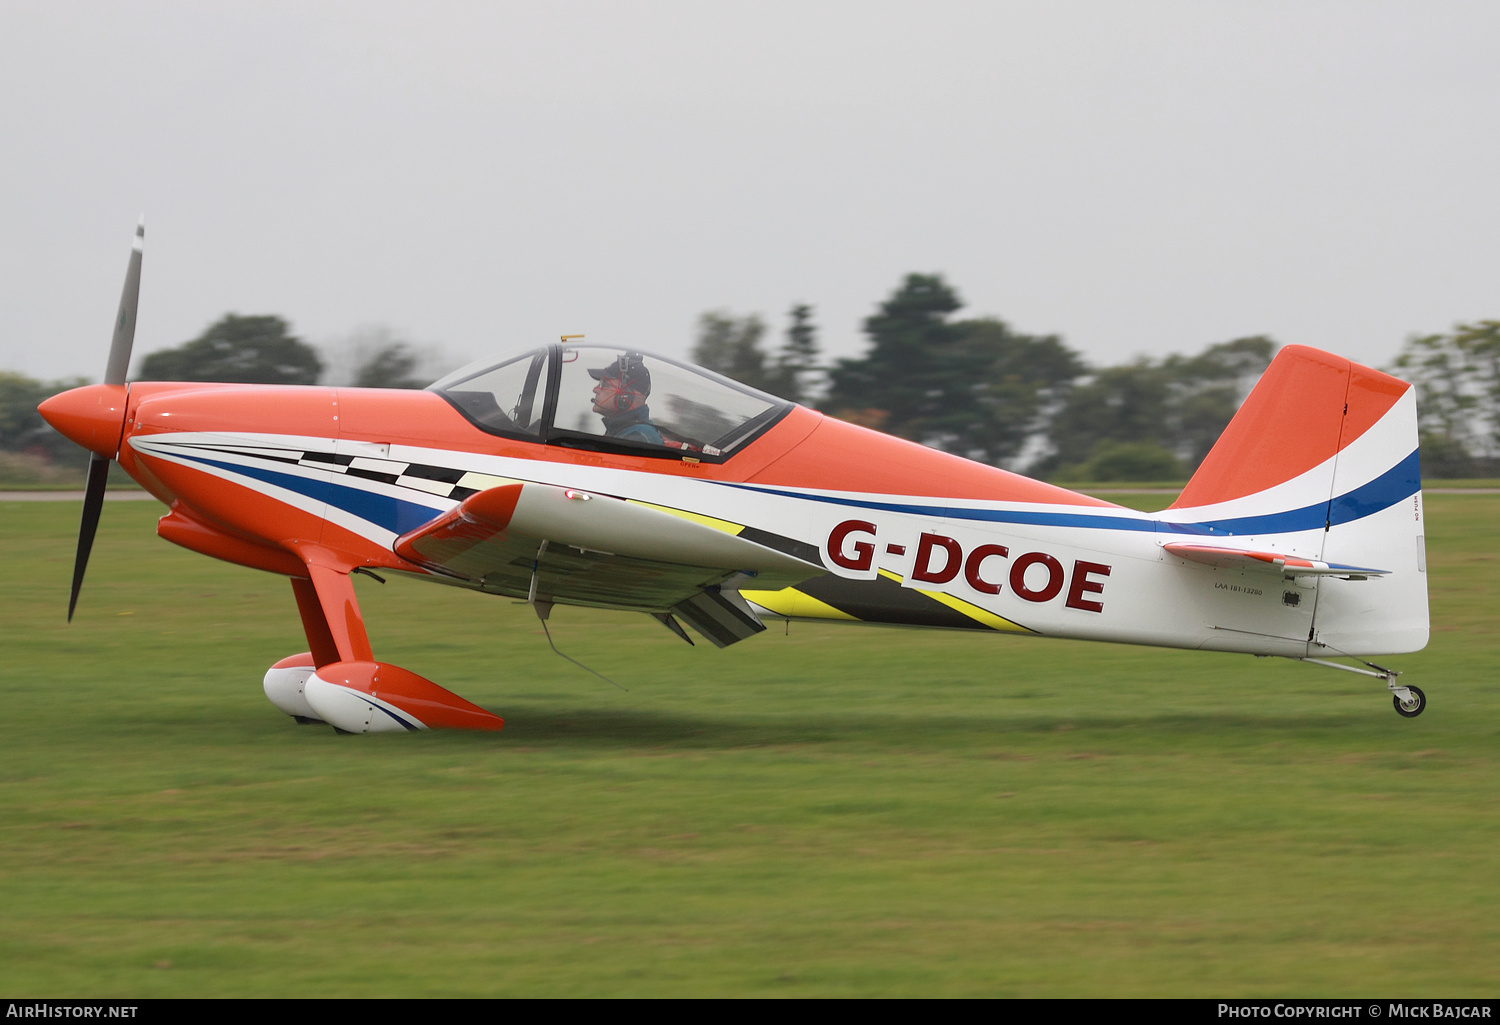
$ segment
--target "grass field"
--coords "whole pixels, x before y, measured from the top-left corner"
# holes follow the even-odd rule
[[[647,618],[559,608],[551,622],[560,648],[628,686],[620,692],[551,655],[528,608],[408,581],[357,583],[378,653],[506,716],[503,733],[349,737],[295,724],[265,701],[259,679],[272,660],[305,648],[286,581],[192,555],[154,537],[155,505],[107,505],[76,622],[63,624],[78,505],[0,503],[0,688],[7,720],[0,758],[0,989],[11,996],[350,995],[1279,995],[1492,996],[1500,982],[1500,701],[1496,687],[1500,495],[1428,496],[1433,635],[1426,652],[1389,660],[1430,698],[1422,718],[1399,719],[1381,683],[1286,661],[993,636],[792,624],[723,651],[685,646]]]

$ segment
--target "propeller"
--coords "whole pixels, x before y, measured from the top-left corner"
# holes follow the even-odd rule
[[[107,386],[124,386],[135,334],[144,238],[144,214],[136,229],[117,315],[103,382]],[[83,507],[68,610],[68,622],[73,617],[100,517],[112,455],[92,451],[88,468]]]

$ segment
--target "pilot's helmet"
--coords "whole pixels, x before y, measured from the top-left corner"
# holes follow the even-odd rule
[[[637,408],[644,403],[651,390],[651,377],[639,353],[624,353],[607,366],[587,370],[590,376],[616,392],[615,402],[604,403],[605,396],[600,393],[599,400],[616,412],[624,412]]]

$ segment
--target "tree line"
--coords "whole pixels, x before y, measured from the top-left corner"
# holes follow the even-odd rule
[[[862,324],[869,345],[863,355],[820,364],[809,307],[793,306],[784,344],[776,354],[764,350],[765,323],[758,315],[739,317],[716,311],[702,315],[692,356],[698,362],[764,390],[814,406],[834,416],[984,462],[1059,480],[1174,480],[1187,476],[1200,462],[1273,356],[1276,344],[1260,336],[1219,343],[1192,357],[1141,358],[1117,367],[1093,368],[1056,335],[1030,335],[992,317],[960,318],[963,303],[954,288],[937,275],[911,274]]]
[[[1500,476],[1500,321],[1484,320],[1455,326],[1450,333],[1411,337],[1390,369],[1393,374],[1413,383],[1417,390],[1421,458],[1424,474],[1436,477]]]
[[[783,346],[774,354],[762,348],[766,327],[760,316],[709,312],[700,318],[694,358],[705,365],[781,396],[815,406],[831,415],[987,463],[1058,481],[1184,480],[1200,464],[1280,346],[1262,334],[1211,344],[1196,354],[1143,357],[1115,366],[1093,367],[1055,335],[1027,335],[992,317],[958,317],[963,305],[956,291],[938,275],[910,274],[862,325],[868,346],[862,355],[820,364],[809,307],[793,306]],[[1500,476],[1500,320],[1460,323],[1449,333],[1410,337],[1387,371],[1416,385],[1422,467],[1426,477]]]
[[[690,355],[695,362],[764,391],[820,409],[830,415],[963,456],[1058,481],[1184,480],[1200,463],[1274,355],[1277,343],[1262,335],[1209,344],[1198,354],[1143,357],[1115,366],[1092,367],[1056,335],[1028,335],[993,317],[965,317],[959,293],[939,275],[909,274],[861,325],[868,345],[861,355],[823,361],[811,305],[792,305],[778,346],[771,347],[762,315],[709,311],[700,316]],[[1500,320],[1458,325],[1451,333],[1410,338],[1389,370],[1417,386],[1423,467],[1428,477],[1494,475],[1500,472]],[[145,356],[135,378],[277,384],[313,384],[328,378],[331,360],[293,333],[282,317],[228,314],[192,341]],[[84,383],[83,379],[43,382],[0,370],[0,453],[25,452],[35,461],[71,460],[73,447],[44,424],[34,407],[52,393]],[[335,378],[359,387],[422,387],[435,375],[425,352],[379,328],[350,339]],[[13,464],[0,457],[0,484]]]
[[[379,327],[356,332],[334,353],[323,353],[294,334],[287,321],[274,315],[246,316],[230,313],[208,327],[194,340],[146,355],[131,379],[308,385],[326,380],[334,362],[347,364],[334,374],[340,382],[359,387],[422,388],[437,375],[424,373],[431,354]],[[84,378],[44,381],[0,369],[0,486],[73,482],[79,449],[51,428],[35,410],[50,395],[90,382]]]

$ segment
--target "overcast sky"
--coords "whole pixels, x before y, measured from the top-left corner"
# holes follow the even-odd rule
[[[477,357],[573,334],[685,354],[701,311],[761,312],[780,330],[791,302],[812,303],[829,353],[852,356],[863,346],[860,323],[909,271],[943,273],[976,315],[998,316],[1024,332],[1058,334],[1096,364],[1182,351],[1253,333],[1322,347],[1380,366],[1408,336],[1500,314],[1500,5],[1492,2],[884,2],[336,3],[0,2],[0,367],[43,377],[101,374],[136,216],[147,213],[148,234],[136,355],[188,340],[226,312],[282,314],[305,340],[324,345],[376,323],[457,356]]]

